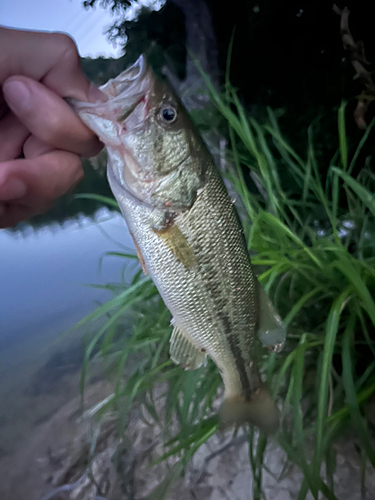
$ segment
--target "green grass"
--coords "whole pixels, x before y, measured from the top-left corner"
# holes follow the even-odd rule
[[[228,80],[225,95],[218,94],[203,74],[214,105],[224,118],[229,141],[226,175],[239,196],[238,207],[252,259],[260,281],[270,295],[288,327],[287,343],[283,352],[278,355],[262,353],[262,369],[281,409],[283,425],[275,438],[290,460],[299,467],[305,477],[297,500],[304,500],[309,490],[317,500],[321,492],[328,499],[336,500],[334,480],[335,464],[333,443],[346,433],[357,443],[365,460],[375,467],[374,430],[366,417],[366,406],[375,391],[375,347],[373,337],[375,318],[374,292],[375,288],[375,198],[371,191],[372,173],[362,169],[356,178],[351,174],[369,134],[369,128],[353,152],[347,143],[344,102],[337,113],[338,128],[337,151],[329,163],[317,158],[314,140],[314,124],[306,131],[307,147],[305,158],[301,158],[283,136],[274,113],[269,108],[267,121],[260,123],[248,116]],[[219,429],[214,404],[222,392],[221,379],[213,362],[193,372],[184,372],[169,360],[170,316],[150,279],[138,273],[129,287],[107,285],[114,291],[114,298],[83,320],[80,324],[102,316],[108,316],[105,323],[88,345],[82,376],[82,389],[90,360],[103,356],[111,359],[114,384],[113,395],[105,401],[98,412],[99,417],[108,411],[117,411],[120,430],[125,430],[128,413],[134,403],[143,404],[151,419],[164,430],[165,452],[159,461],[177,458],[170,473],[150,498],[161,498],[169,485],[180,475],[193,454]],[[249,429],[249,459],[253,477],[252,486],[254,500],[262,498],[262,470],[267,438]],[[154,399],[154,387],[163,387],[163,411],[158,411]],[[123,335],[119,323],[125,313],[132,326],[132,335]],[[169,433],[170,423],[176,420],[180,426],[175,436]],[[135,360],[130,371],[127,363],[131,359]],[[118,257],[129,258],[128,254],[116,253]]]

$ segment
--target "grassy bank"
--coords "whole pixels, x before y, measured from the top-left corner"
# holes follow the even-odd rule
[[[212,101],[225,120],[229,140],[225,174],[238,194],[238,206],[252,260],[260,280],[282,316],[288,330],[286,347],[280,354],[261,352],[261,369],[281,409],[282,425],[275,438],[290,460],[300,468],[304,475],[298,500],[304,500],[309,490],[316,500],[321,492],[328,499],[335,499],[334,473],[337,468],[333,443],[346,433],[357,443],[364,470],[367,460],[375,467],[375,450],[373,446],[373,420],[368,410],[375,387],[375,349],[373,331],[375,320],[374,292],[375,288],[375,205],[373,172],[365,167],[354,176],[358,159],[369,135],[372,123],[355,148],[349,147],[346,132],[344,102],[337,113],[337,150],[331,160],[322,163],[314,137],[317,122],[306,131],[306,154],[301,158],[283,136],[274,113],[270,109],[265,123],[259,123],[246,114],[233,88],[228,84],[224,95],[218,94],[207,79]],[[108,319],[88,345],[82,379],[82,388],[90,359],[106,355],[112,362],[114,391],[97,412],[98,417],[109,411],[116,412],[121,429],[125,429],[127,413],[134,403],[143,405],[150,419],[162,426],[165,436],[165,453],[159,460],[178,457],[170,473],[153,498],[157,498],[183,469],[199,447],[217,431],[216,402],[221,395],[221,379],[213,362],[193,372],[184,372],[169,360],[170,316],[150,279],[139,272],[127,288],[120,284],[108,284],[115,297],[83,320],[80,325],[103,315]],[[249,428],[249,458],[253,474],[253,498],[261,498],[263,461],[268,438]],[[165,387],[163,410],[158,411],[153,389],[161,384]],[[131,337],[122,335],[121,322],[126,314],[133,328]],[[124,370],[130,358],[136,360],[130,375],[124,378]],[[170,423],[178,420],[178,432],[170,436]],[[135,258],[131,255],[116,253],[119,258]]]

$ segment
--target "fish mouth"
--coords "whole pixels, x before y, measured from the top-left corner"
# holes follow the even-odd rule
[[[148,66],[145,58],[142,54],[136,61],[136,62],[121,73],[115,78],[110,80],[98,89],[108,98],[105,102],[101,101],[91,102],[81,102],[74,99],[69,99],[69,102],[80,115],[83,120],[86,114],[92,115],[118,122],[124,121],[142,101],[146,100],[149,93],[152,88],[154,81],[153,75]]]
[[[142,54],[136,61],[136,62],[121,73],[115,78],[98,88],[110,98],[121,97],[125,99],[128,97],[131,98],[145,92],[144,85],[148,71],[148,67],[144,56]]]

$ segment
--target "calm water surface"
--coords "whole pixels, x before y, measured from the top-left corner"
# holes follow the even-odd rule
[[[95,221],[83,218],[78,222],[67,222],[62,228],[58,225],[35,231],[28,229],[23,232],[12,233],[0,230],[0,403],[0,454],[9,453],[25,439],[33,424],[48,417],[72,392],[62,390],[62,374],[66,375],[67,366],[77,367],[80,363],[82,330],[70,336],[61,335],[86,314],[111,297],[110,293],[85,286],[85,284],[116,282],[124,278],[124,259],[104,256],[107,251],[133,251],[133,243],[121,216],[103,210],[98,213]],[[125,270],[125,278],[129,271],[129,263]]]

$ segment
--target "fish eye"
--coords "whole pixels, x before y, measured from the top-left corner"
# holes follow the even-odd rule
[[[170,106],[166,106],[168,107],[163,107],[160,112],[160,114],[164,122],[169,123],[169,124],[174,122],[177,118],[177,110]]]

